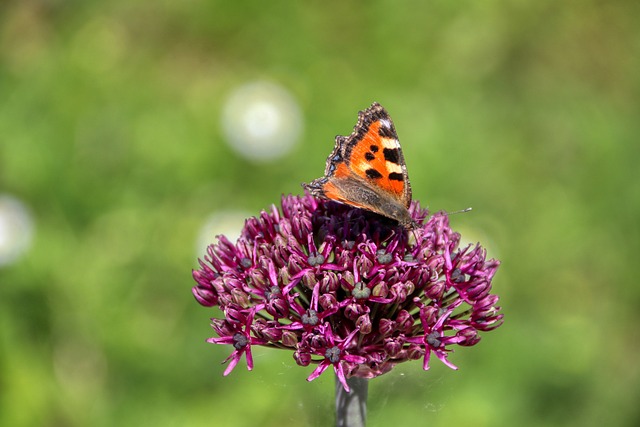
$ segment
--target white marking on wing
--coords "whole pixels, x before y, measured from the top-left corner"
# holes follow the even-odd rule
[[[401,147],[400,146],[399,142],[395,139],[391,138],[381,138],[384,146],[384,148],[392,149],[397,148]]]
[[[401,166],[395,163],[388,161],[386,161],[386,167],[390,172],[401,173],[402,173],[403,170]]]

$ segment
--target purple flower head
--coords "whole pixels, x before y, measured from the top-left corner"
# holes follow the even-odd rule
[[[390,371],[397,363],[421,358],[426,371],[432,354],[452,369],[458,369],[447,359],[454,345],[473,346],[480,341],[479,331],[488,331],[501,326],[503,315],[499,313],[498,296],[491,294],[491,281],[500,262],[486,259],[486,251],[479,245],[459,248],[460,235],[451,230],[446,214],[438,213],[425,220],[428,214],[414,201],[409,211],[419,226],[410,231],[383,217],[359,209],[306,196],[283,196],[281,212],[275,207],[256,218],[249,218],[236,245],[221,235],[217,243],[210,245],[199,269],[192,273],[197,284],[192,292],[200,304],[208,307],[217,306],[225,317],[212,319],[212,327],[219,338],[210,338],[208,342],[233,345],[233,352],[225,361],[231,361],[224,374],[228,374],[245,354],[248,369],[252,369],[251,345],[259,345],[291,350],[295,361],[301,366],[318,365],[307,380],[314,380],[331,365],[347,391],[346,377],[372,378]]]

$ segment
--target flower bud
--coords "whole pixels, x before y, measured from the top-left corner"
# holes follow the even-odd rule
[[[332,310],[338,307],[338,303],[336,297],[332,294],[322,294],[319,298],[318,302],[321,308],[322,306],[323,310]]]
[[[367,312],[368,312],[368,308],[361,304],[355,302],[348,304],[344,307],[344,314],[346,318],[352,321],[356,321],[359,316]]]
[[[289,313],[289,306],[287,302],[284,298],[275,298],[268,302],[265,307],[266,311],[270,314],[276,319],[287,318]]]
[[[380,298],[386,298],[389,292],[388,286],[385,282],[381,282],[374,286],[372,290],[372,296]]]
[[[300,366],[307,366],[311,363],[312,357],[310,356],[312,355],[307,352],[295,351],[293,356],[296,363]]]
[[[301,279],[302,285],[308,289],[313,289],[317,282],[317,279],[315,274],[311,269],[306,271],[303,275]]]
[[[402,345],[400,341],[398,339],[392,338],[388,338],[384,340],[384,349],[390,358],[394,358],[398,356],[398,355],[402,349]]]
[[[199,286],[197,286],[192,289],[192,292],[198,303],[204,306],[210,307],[215,306],[218,302],[218,298],[214,292],[210,289],[206,289]]]
[[[239,310],[237,306],[230,305],[224,310],[225,317],[230,323],[235,324],[243,324],[246,320],[246,316]]]
[[[295,347],[298,343],[298,337],[296,333],[292,331],[284,330],[282,333],[282,344],[287,347]]]
[[[443,296],[446,285],[446,282],[442,281],[438,281],[429,285],[424,291],[426,296],[430,299],[436,301],[441,300]]]
[[[425,349],[424,351],[419,345],[415,344],[411,344],[407,350],[407,356],[409,360],[417,360],[423,357],[425,353]]]
[[[325,293],[332,293],[336,292],[339,287],[339,280],[337,275],[331,271],[327,271],[321,281],[320,292]]]
[[[356,327],[358,327],[362,335],[366,335],[371,333],[372,331],[372,327],[371,320],[368,314],[362,314],[356,321]]]
[[[479,337],[476,329],[472,327],[467,327],[457,332],[456,336],[464,338],[459,343],[459,345],[466,346],[472,346],[476,344],[480,341],[480,337]]]
[[[388,336],[395,332],[396,330],[396,322],[389,319],[383,318],[381,318],[379,322],[378,332],[379,332],[381,336]]]
[[[239,306],[243,308],[248,308],[251,304],[250,300],[249,295],[240,289],[236,288],[231,290],[231,294],[233,298],[233,301]]]
[[[415,319],[411,316],[409,312],[405,310],[401,310],[397,315],[396,319],[398,330],[405,334],[409,334],[413,328],[414,323]]]

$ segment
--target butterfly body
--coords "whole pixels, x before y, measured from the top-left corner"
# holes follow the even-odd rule
[[[367,110],[359,112],[358,122],[350,136],[337,136],[334,149],[327,159],[325,171],[325,175],[303,186],[312,195],[374,212],[396,221],[407,230],[417,226],[408,210],[412,199],[410,184],[403,155],[393,123],[385,109],[377,103],[373,103]]]

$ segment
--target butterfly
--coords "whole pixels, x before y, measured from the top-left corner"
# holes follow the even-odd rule
[[[411,188],[404,158],[392,120],[386,110],[379,103],[373,103],[368,109],[359,112],[358,122],[350,136],[336,136],[334,149],[327,159],[324,176],[302,185],[311,195],[367,210],[397,221],[403,228],[410,230],[418,226],[408,211],[412,198]]]

